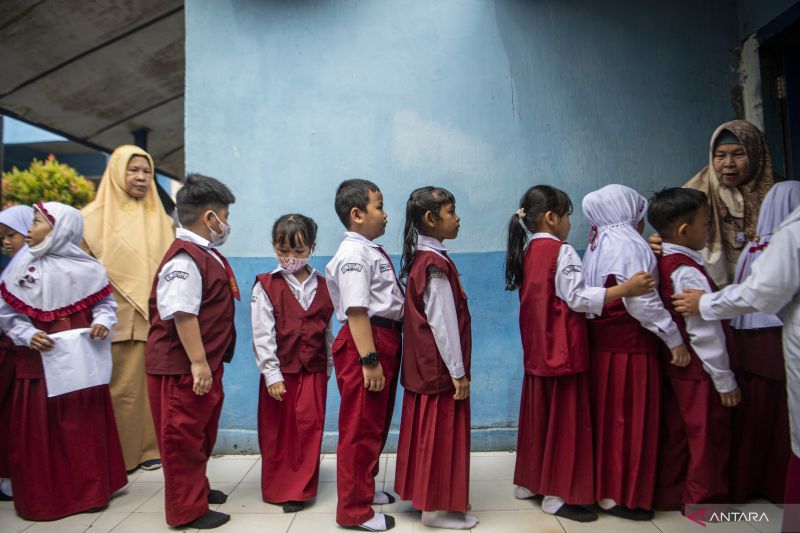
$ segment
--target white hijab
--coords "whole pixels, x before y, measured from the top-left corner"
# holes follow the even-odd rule
[[[70,315],[94,305],[113,292],[104,267],[79,247],[83,232],[83,219],[79,210],[54,201],[34,206],[53,226],[52,232],[38,245],[18,252],[14,262],[7,270],[0,285],[0,293],[5,301],[17,311],[42,322],[51,322]]]
[[[5,209],[0,212],[0,223],[25,236],[28,232],[28,228],[31,226],[33,219],[33,208],[26,205],[15,205]],[[24,245],[12,258],[0,276],[0,280],[5,278],[6,273],[9,272],[16,259],[22,255],[27,249],[27,245]]]
[[[593,227],[589,245],[583,260],[585,279],[588,286],[603,287],[608,275],[617,275],[627,280],[639,271],[647,271],[657,276],[657,261],[647,242],[637,230],[636,225],[642,220],[647,208],[647,200],[637,192],[627,186],[612,184],[586,195],[582,203],[583,214]]]
[[[742,283],[750,274],[753,262],[757,259],[768,245],[772,236],[791,213],[800,206],[800,182],[795,181],[777,182],[765,197],[759,215],[756,240],[750,241],[743,250],[737,263],[734,283]],[[737,329],[756,329],[783,326],[782,321],[776,316],[758,312],[738,316],[732,322],[732,326]]]

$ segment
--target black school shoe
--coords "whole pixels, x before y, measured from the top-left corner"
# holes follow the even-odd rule
[[[209,504],[221,504],[226,503],[228,496],[221,491],[215,489],[211,489],[208,495],[207,500]]]
[[[282,506],[283,512],[288,513],[292,513],[302,511],[305,507],[305,501],[289,501],[283,503]]]
[[[637,508],[631,509],[621,505],[617,505],[609,509],[604,509],[598,506],[600,511],[621,518],[634,521],[649,521],[653,519],[654,515],[654,511],[641,508]]]
[[[0,489],[0,501],[13,501],[13,496],[8,495],[3,492]]]
[[[213,529],[221,526],[230,520],[230,515],[212,510],[209,510],[206,514],[182,526],[182,527],[202,529]]]
[[[564,503],[554,514],[556,516],[579,522],[589,522],[598,520],[598,515],[593,509],[578,505]]]
[[[377,530],[371,529],[362,525],[350,526],[339,526],[345,529],[373,532],[378,531],[387,531],[395,527],[395,518],[387,514],[384,513],[386,530]]]

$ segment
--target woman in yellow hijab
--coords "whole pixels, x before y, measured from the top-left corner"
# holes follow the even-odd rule
[[[146,151],[131,145],[121,145],[112,153],[101,181],[95,201],[83,209],[85,247],[106,267],[118,306],[118,321],[113,331],[111,393],[126,469],[131,470],[139,467],[151,469],[160,467],[160,460],[147,393],[144,365],[145,345],[149,328],[148,300],[157,268],[164,254],[174,239],[173,221],[167,215],[158,197],[154,180],[154,166],[152,158]]]

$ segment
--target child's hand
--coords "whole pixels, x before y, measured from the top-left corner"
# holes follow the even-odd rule
[[[30,343],[30,347],[35,350],[40,351],[48,351],[52,349],[54,345],[54,341],[43,332],[38,330],[32,337]]]
[[[109,332],[108,328],[101,324],[94,324],[91,326],[90,337],[95,338],[105,339]]]
[[[208,366],[207,360],[199,363],[191,362],[191,370],[193,378],[193,391],[196,395],[201,396],[205,394],[210,390],[212,382],[212,377],[209,365]]]
[[[362,371],[364,378],[364,387],[373,392],[379,392],[383,390],[385,385],[385,379],[381,364],[379,363],[371,366],[363,366]]]
[[[268,394],[274,399],[278,401],[282,401],[282,397],[286,392],[286,390],[284,381],[280,381],[268,386]]]
[[[629,280],[624,283],[626,295],[630,297],[640,296],[649,292],[655,287],[655,280],[651,273],[639,272],[632,276]]]
[[[724,407],[734,407],[738,405],[741,401],[741,390],[737,387],[736,389],[728,393],[720,393],[721,402]]]
[[[688,366],[691,360],[691,356],[688,350],[684,344],[677,347],[670,350],[672,355],[671,364],[680,367],[684,367]]]
[[[662,256],[662,244],[663,240],[658,233],[654,233],[648,238],[648,243],[651,249],[656,256]]]
[[[691,289],[687,288],[683,293],[672,295],[672,303],[678,313],[680,313],[685,316],[696,315],[700,313],[699,306],[701,298],[705,292],[698,289]]]
[[[451,378],[455,388],[454,400],[462,400],[468,398],[470,394],[470,383],[466,376],[457,379],[455,378]]]

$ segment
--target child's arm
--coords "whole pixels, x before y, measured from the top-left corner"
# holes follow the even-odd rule
[[[269,395],[278,401],[282,401],[282,396],[286,392],[284,379],[280,370],[280,364],[277,354],[277,346],[275,324],[274,309],[269,298],[260,283],[256,283],[253,288],[251,302],[251,322],[255,360],[259,370],[263,374]]]
[[[92,309],[92,322],[90,336],[93,338],[98,337],[104,340],[112,328],[113,328],[117,321],[116,312],[118,305],[111,294],[95,305]]]
[[[366,307],[349,307],[346,311],[348,322],[353,340],[360,357],[376,351],[371,325]],[[382,391],[385,385],[385,378],[380,361],[374,365],[366,365],[362,366],[362,371],[364,378],[364,386],[369,390],[375,392]]]
[[[557,262],[555,283],[557,296],[566,302],[572,311],[602,315],[603,304],[628,296],[636,296],[651,291],[654,287],[654,280],[652,274],[643,272],[637,273],[624,283],[607,289],[603,287],[590,287],[585,285],[582,262],[574,248],[568,244],[563,244],[560,249]]]
[[[726,336],[721,324],[718,320],[708,321],[696,315],[685,318],[686,328],[692,348],[702,362],[704,369],[709,375],[725,407],[732,407],[738,404],[741,398],[740,392],[734,374],[730,369],[730,363],[726,345]],[[711,288],[703,274],[694,267],[680,266],[672,275],[675,292],[681,292],[688,287],[699,287],[711,293]]]
[[[425,309],[425,313],[432,331],[437,348],[448,370],[455,388],[454,400],[460,400],[468,398],[470,393],[470,384],[465,374],[458,322],[453,291],[448,279],[438,268],[428,267],[428,281],[423,298]]]
[[[173,315],[177,332],[186,353],[191,362],[191,370],[194,382],[193,385],[193,391],[198,395],[204,395],[210,390],[212,383],[212,374],[206,358],[206,354],[202,340],[198,319],[196,315],[178,311]]]
[[[28,317],[18,312],[2,300],[0,304],[0,324],[4,332],[15,345],[20,346],[26,346],[39,351],[47,351],[53,348],[54,341],[42,331],[38,330],[32,323]]]
[[[332,347],[335,338],[333,334],[333,322],[335,319],[335,314],[328,323],[325,330],[326,347],[327,359],[327,377],[330,378],[332,374],[334,366],[333,362]]]

